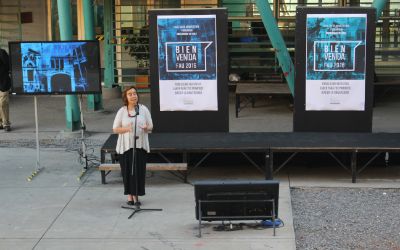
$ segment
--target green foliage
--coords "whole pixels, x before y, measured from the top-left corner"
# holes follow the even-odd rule
[[[133,57],[137,62],[138,63],[138,67],[148,67],[149,63],[149,29],[148,25],[146,25],[141,28],[139,33],[135,33],[127,38],[125,42],[125,49],[128,50],[129,55]]]

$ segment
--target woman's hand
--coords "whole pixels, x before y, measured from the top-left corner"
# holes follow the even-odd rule
[[[133,131],[133,125],[131,124],[130,126],[122,127],[121,127],[114,129],[114,132],[119,134],[123,134],[128,133]]]
[[[145,122],[139,125],[139,127],[144,130],[144,132],[148,133],[147,132],[149,131],[148,126],[149,125]]]
[[[132,130],[132,125],[130,126],[124,127],[125,131],[124,133],[127,133],[132,132],[133,128]]]

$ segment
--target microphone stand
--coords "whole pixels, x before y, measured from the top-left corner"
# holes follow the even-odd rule
[[[137,201],[138,202],[138,174],[137,164],[136,151],[136,140],[140,137],[136,136],[137,120],[139,113],[139,102],[135,108],[135,113],[136,113],[134,117],[135,119],[133,126],[133,137],[134,143],[133,141],[132,160],[132,168],[131,175],[135,177],[136,192],[135,193]],[[130,209],[134,211],[131,214],[128,218],[128,219],[132,218],[135,213],[142,211],[162,211],[162,209],[144,209],[139,206],[141,205],[130,206],[122,205],[121,207],[125,209]]]

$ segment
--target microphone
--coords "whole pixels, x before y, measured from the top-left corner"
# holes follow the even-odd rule
[[[139,114],[139,105],[138,103],[135,107],[135,112],[137,117]]]

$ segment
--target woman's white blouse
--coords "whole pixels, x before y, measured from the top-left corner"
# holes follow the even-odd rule
[[[150,147],[149,145],[148,134],[140,127],[147,123],[148,127],[148,130],[152,131],[153,125],[150,112],[147,107],[139,103],[139,113],[138,117],[134,111],[129,114],[134,117],[129,117],[128,110],[126,106],[121,107],[118,111],[113,124],[113,129],[120,127],[134,126],[136,117],[137,117],[136,136],[140,137],[136,141],[136,148],[142,148],[148,152],[150,152]],[[122,154],[129,149],[134,147],[133,132],[126,132],[128,133],[119,134],[116,149],[117,154]]]

